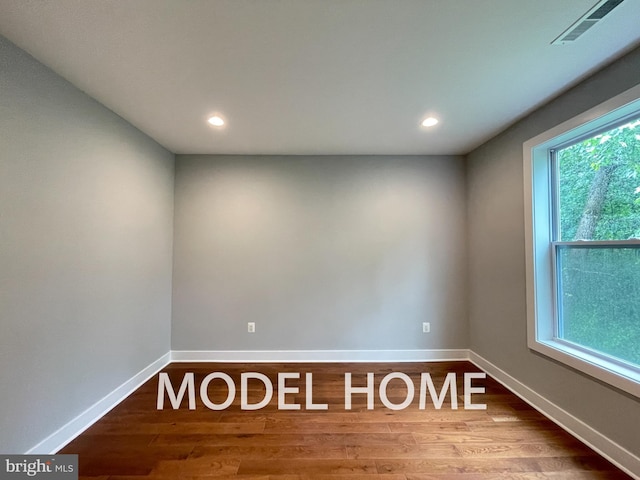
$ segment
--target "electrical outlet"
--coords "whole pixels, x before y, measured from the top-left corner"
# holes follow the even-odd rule
[[[247,329],[248,333],[255,333],[255,322],[248,322],[248,324]]]
[[[430,323],[428,322],[423,322],[422,327],[423,334],[424,333],[430,333]]]

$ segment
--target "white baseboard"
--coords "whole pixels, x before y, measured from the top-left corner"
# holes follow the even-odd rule
[[[534,408],[627,473],[635,479],[640,480],[638,473],[640,469],[640,458],[627,450],[555,404],[545,398],[473,351],[469,351],[469,360]]]
[[[145,368],[73,419],[26,452],[26,454],[54,454],[96,422],[170,362],[171,354],[168,352]]]
[[[441,349],[437,350],[326,350],[272,351],[183,351],[175,350],[171,352],[171,362],[231,362],[236,363],[240,362],[259,363],[271,362],[275,363],[286,362],[411,362],[434,361],[453,361],[468,360],[469,354],[468,349]]]

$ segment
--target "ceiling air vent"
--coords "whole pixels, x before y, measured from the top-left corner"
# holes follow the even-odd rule
[[[606,16],[616,7],[625,0],[601,0],[593,7],[554,40],[550,43],[554,45],[563,45],[576,40],[583,34]]]

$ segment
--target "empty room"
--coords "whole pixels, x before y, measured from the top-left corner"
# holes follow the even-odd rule
[[[0,0],[0,479],[38,478],[100,480],[305,480],[640,479],[640,0]]]

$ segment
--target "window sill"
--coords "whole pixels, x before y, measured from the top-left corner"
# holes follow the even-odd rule
[[[575,348],[565,342],[549,339],[529,341],[529,348],[551,358],[626,392],[640,399],[640,369],[624,365],[617,362],[609,361],[605,358],[587,353],[581,349]]]

